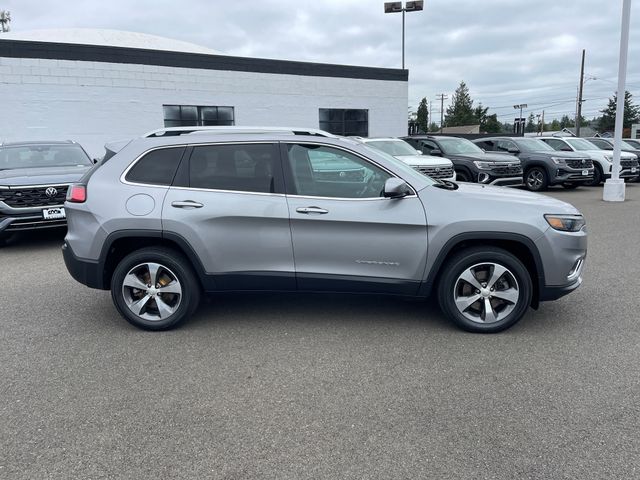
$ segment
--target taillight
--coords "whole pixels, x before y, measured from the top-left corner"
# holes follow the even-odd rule
[[[82,203],[86,201],[86,185],[72,185],[68,191],[66,200],[70,202],[77,203]]]

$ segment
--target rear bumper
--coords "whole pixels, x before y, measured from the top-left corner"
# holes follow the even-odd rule
[[[75,280],[91,288],[108,290],[109,286],[105,282],[103,273],[104,271],[103,266],[98,261],[91,261],[77,257],[69,245],[65,242],[62,247],[63,258],[68,271]]]

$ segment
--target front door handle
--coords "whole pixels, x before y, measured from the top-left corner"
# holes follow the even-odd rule
[[[171,204],[172,207],[179,208],[200,208],[204,206],[203,204],[198,202],[189,200],[184,200],[186,201],[173,201]]]
[[[329,213],[329,211],[325,209],[323,209],[319,207],[312,206],[310,207],[300,207],[295,210],[299,213],[306,214],[325,214]]]

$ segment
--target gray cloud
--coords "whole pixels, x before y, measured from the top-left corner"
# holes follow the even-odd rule
[[[574,111],[581,49],[587,49],[586,73],[597,78],[586,83],[584,110],[587,116],[596,115],[616,89],[617,63],[619,45],[621,1],[583,0],[557,1],[553,0],[426,0],[425,11],[406,14],[407,67],[410,71],[409,104],[415,108],[422,97],[434,100],[437,93],[451,93],[462,79],[468,84],[474,99],[489,107],[505,121],[514,117],[513,103],[529,103],[531,112],[539,113],[544,107],[549,118]],[[261,57],[399,68],[401,58],[401,14],[383,14],[383,0],[333,0],[298,2],[278,0],[224,2],[220,1],[190,0],[175,2],[141,0],[130,2],[120,0],[60,2],[41,0],[10,0],[2,3],[0,7],[12,11],[14,31],[48,28],[83,27],[129,30],[170,37],[203,45],[228,54]],[[640,3],[633,4],[628,71],[628,89],[640,99]]]

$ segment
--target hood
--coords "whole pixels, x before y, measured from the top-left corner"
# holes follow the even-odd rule
[[[556,151],[549,151],[546,150],[542,151],[529,152],[528,154],[533,156],[533,155],[546,158],[555,157],[559,158],[574,159],[581,159],[588,158],[588,155],[578,152]]]
[[[595,155],[603,157],[606,156],[613,156],[613,150],[605,150],[597,149],[595,150],[587,150],[577,152],[579,153],[584,153],[588,155]],[[635,159],[636,155],[627,151],[621,151],[621,158],[628,159]]]
[[[394,157],[398,159],[411,166],[441,166],[452,167],[452,162],[448,158],[435,156],[421,155],[403,155]]]
[[[515,156],[509,154],[483,153],[466,153],[464,154],[446,154],[450,158],[469,159],[474,160],[494,162],[520,162],[519,158]]]
[[[566,214],[579,214],[580,212],[572,205],[548,196],[523,190],[507,187],[490,186],[470,183],[458,183],[459,188],[455,192],[469,202],[468,204],[478,206],[490,203],[497,203],[508,204],[515,207],[525,206],[541,210],[545,213]]]
[[[17,186],[36,185],[59,184],[64,184],[77,182],[91,167],[90,165],[84,165],[80,166],[66,166],[14,169],[0,170],[0,186]]]

